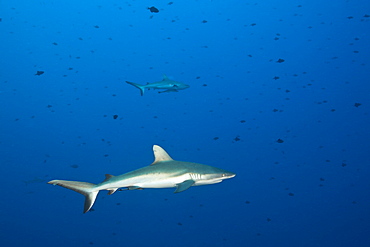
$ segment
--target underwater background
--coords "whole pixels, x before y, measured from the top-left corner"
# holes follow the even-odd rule
[[[120,1],[63,1],[5,0],[0,2],[0,165],[1,169],[0,240],[2,246],[282,246],[344,246],[370,246],[370,80],[370,2],[365,0],[329,1],[288,0],[250,1],[231,0],[145,1],[134,0]],[[215,185],[197,186],[178,194],[173,194],[174,189],[151,189],[117,192],[109,197],[104,191],[100,193],[91,212],[83,214],[83,195],[46,183],[53,179],[75,180],[96,183],[103,181],[105,173],[118,175],[153,163],[153,144],[161,145],[174,159],[205,164],[236,172],[236,177]],[[176,92],[160,93],[156,90],[148,90],[140,97],[140,90],[124,82],[129,81],[141,84],[162,80],[164,74],[173,80],[189,84],[190,88]]]

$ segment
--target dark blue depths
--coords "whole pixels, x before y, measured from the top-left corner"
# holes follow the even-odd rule
[[[370,3],[366,1],[235,1],[207,0],[172,1],[20,1],[3,1],[0,5],[1,54],[0,80],[0,157],[2,196],[0,207],[0,241],[3,246],[291,246],[370,246],[370,182],[369,107]],[[154,144],[162,145],[174,159],[211,165],[235,172],[237,176],[219,184],[195,187],[175,195],[172,189],[150,189],[139,191],[121,191],[109,196],[101,192],[91,213],[82,214],[83,197],[77,193],[47,184],[52,178],[100,183],[106,173],[117,175],[148,165],[153,161],[152,148]],[[164,73],[172,80],[190,85],[188,89],[158,94],[158,90],[147,90],[142,97],[139,90],[124,82],[128,81],[144,85],[161,80]]]

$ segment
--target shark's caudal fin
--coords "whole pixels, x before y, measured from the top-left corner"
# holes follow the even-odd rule
[[[133,86],[134,86],[139,89],[140,89],[141,95],[142,97],[144,95],[145,85],[142,85],[135,83],[127,81],[125,82]]]
[[[99,192],[99,190],[94,190],[95,184],[90,183],[86,182],[71,181],[61,180],[53,180],[48,182],[48,184],[58,185],[75,191],[85,196],[84,210],[83,212],[85,213],[89,211],[93,205],[97,196]]]

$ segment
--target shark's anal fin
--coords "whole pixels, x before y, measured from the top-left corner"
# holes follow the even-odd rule
[[[186,180],[181,183],[177,184],[177,187],[174,193],[178,193],[186,190],[192,186],[195,182],[194,180]]]
[[[109,190],[108,195],[111,195],[116,192],[118,188],[114,188],[112,189],[107,189]]]

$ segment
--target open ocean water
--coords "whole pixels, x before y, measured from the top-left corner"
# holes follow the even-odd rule
[[[0,246],[56,247],[111,246],[175,246],[332,247],[370,247],[370,2],[363,0],[305,0],[229,1],[213,0],[163,1],[134,0],[66,1],[2,0],[0,4],[0,175],[1,192],[0,213]],[[91,212],[83,214],[83,196],[70,190],[47,184],[49,180],[60,179],[99,183],[104,180],[104,174],[118,175],[152,164],[154,143],[161,146],[175,159],[206,164],[235,172],[237,176],[219,184],[193,187],[174,195],[174,188],[120,191],[108,196],[105,190],[100,193]],[[127,81],[144,85],[162,80],[164,74],[191,87],[173,92],[157,93],[165,90],[146,90],[144,95]]]

